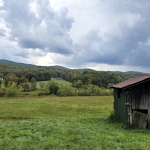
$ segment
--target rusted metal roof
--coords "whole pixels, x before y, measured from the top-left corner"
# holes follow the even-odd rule
[[[130,79],[117,84],[113,86],[110,87],[112,88],[125,88],[129,86],[133,86],[132,85],[140,83],[145,81],[150,80],[150,75],[148,76],[141,76],[133,78],[130,78]]]

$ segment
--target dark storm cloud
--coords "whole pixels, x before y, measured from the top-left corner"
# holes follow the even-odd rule
[[[38,41],[28,40],[24,40],[26,39],[22,40],[18,43],[23,47],[26,48],[34,48],[32,49],[36,48],[40,48],[41,49],[45,47],[39,43],[36,42]]]
[[[43,51],[65,54],[67,54],[71,53],[72,41],[72,40],[69,35],[66,31],[69,31],[72,26],[73,20],[73,19],[67,16],[68,12],[67,8],[63,7],[62,7],[60,11],[56,12],[51,8],[48,0],[44,0],[42,1],[38,0],[32,1],[34,0],[25,0],[21,1],[15,0],[10,1],[6,0],[2,8],[5,12],[5,14],[6,14],[4,19],[6,23],[8,29],[10,30],[9,35],[9,40],[16,42],[17,42],[20,47],[25,48],[40,49]]]
[[[142,3],[142,1],[138,1],[129,3],[129,1],[123,3],[127,4],[126,5],[122,7],[125,11],[127,15],[130,14],[131,20],[131,22],[127,20],[119,21],[117,26],[114,29],[114,30],[103,33],[104,32],[100,32],[100,29],[95,29],[91,31],[87,34],[86,35],[81,42],[79,48],[83,53],[82,53],[84,61],[86,62],[103,63],[113,65],[126,65],[148,67],[150,66],[150,50],[149,52],[150,46],[150,17],[148,12],[150,4],[148,1]],[[124,9],[128,7],[128,10]],[[136,20],[132,20],[132,19],[132,18]]]

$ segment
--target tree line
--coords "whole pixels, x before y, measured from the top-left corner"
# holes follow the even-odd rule
[[[59,95],[59,96],[68,95],[70,95],[64,92],[66,91],[72,95],[102,95],[102,89],[109,89],[110,86],[118,83],[135,76],[134,74],[125,74],[121,73],[100,71],[88,70],[79,70],[63,69],[59,68],[42,66],[28,65],[17,64],[9,63],[10,64],[4,63],[0,63],[0,78],[2,78],[5,80],[0,80],[0,85],[1,91],[5,91],[5,90],[1,88],[3,82],[4,86],[3,87],[8,90],[9,89],[16,87],[21,91],[26,92],[37,90],[36,83],[40,81],[50,81],[52,77],[53,78],[60,79],[71,82],[72,84],[71,88],[65,87],[61,87],[53,83],[53,85],[49,84],[48,91],[43,88],[41,83],[40,87],[41,86],[43,90],[43,94],[44,94],[44,90],[49,92],[45,92],[45,94],[47,93],[51,93]],[[51,92],[53,91],[52,87],[58,90],[56,91],[58,92]],[[6,92],[1,92],[4,93]]]

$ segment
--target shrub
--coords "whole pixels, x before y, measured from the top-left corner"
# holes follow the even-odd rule
[[[82,96],[100,96],[102,93],[101,89],[97,86],[95,85],[89,85],[91,84],[83,86],[80,90],[79,88],[79,95]]]
[[[9,97],[15,97],[18,93],[17,89],[8,89],[10,90],[6,90],[6,96]]]
[[[34,77],[32,77],[30,82],[31,84],[30,83],[31,87],[31,90],[36,90],[37,89],[36,85],[37,87],[36,83],[37,85],[36,80]]]
[[[5,88],[1,88],[0,91],[0,97],[3,97],[5,94],[6,89]]]
[[[48,89],[40,89],[36,91],[38,96],[48,95],[49,93]]]
[[[78,89],[82,87],[83,84],[82,81],[79,80],[75,82],[72,84],[72,87],[78,88]]]
[[[7,88],[5,94],[7,97],[15,97],[19,92],[19,91],[15,83],[14,83],[10,86],[12,87]]]
[[[22,87],[24,92],[26,92],[30,91],[29,83],[21,83],[21,87]]]
[[[64,87],[66,86],[62,87],[57,91],[57,95],[60,96],[78,96],[78,90],[76,88],[70,87]]]
[[[59,87],[57,83],[51,82],[50,82],[48,87],[49,87],[50,94],[55,94],[56,96],[58,89],[59,91]]]

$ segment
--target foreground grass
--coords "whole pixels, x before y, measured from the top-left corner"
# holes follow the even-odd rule
[[[21,149],[39,149],[37,150],[54,149],[58,150],[65,149],[101,150],[118,149],[149,149],[150,145],[149,140],[150,142],[150,130],[132,130],[126,129],[124,125],[120,123],[113,123],[108,122],[107,118],[109,114],[112,109],[113,99],[112,97],[67,97],[65,98],[53,97],[33,98],[24,98],[10,99],[4,98],[0,100],[0,114],[1,118],[10,118],[13,120],[7,119],[1,119],[0,124],[0,149]],[[38,119],[16,120],[21,117],[28,118],[38,118]]]
[[[150,145],[149,141],[150,139],[149,135],[150,131],[136,131],[126,130],[122,128],[122,124],[110,124],[106,119],[102,118],[75,118],[71,117],[71,118],[62,117],[60,118],[38,119],[31,120],[17,121],[1,121],[0,128],[0,149],[38,149],[42,150],[49,149],[93,149],[101,150],[114,149],[149,149]]]

